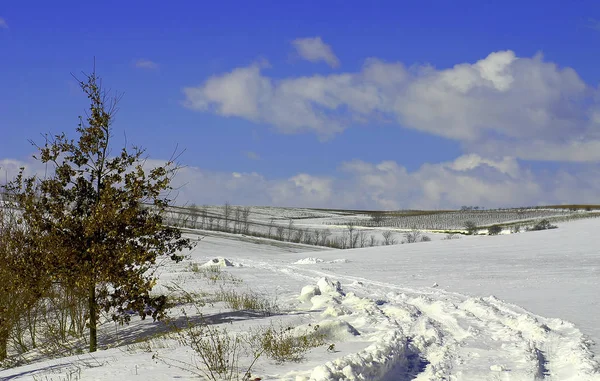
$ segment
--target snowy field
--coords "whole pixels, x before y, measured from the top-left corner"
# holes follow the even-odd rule
[[[591,342],[600,342],[600,220],[592,219],[559,224],[559,229],[497,236],[476,236],[414,244],[344,250],[325,250],[315,247],[221,233],[208,233],[184,262],[161,267],[157,293],[176,285],[191,293],[211,293],[222,287],[255,293],[277,304],[281,312],[269,317],[244,311],[233,311],[218,303],[208,303],[200,310],[207,321],[235,332],[245,332],[270,324],[283,324],[301,328],[319,326],[328,333],[327,342],[332,348],[325,346],[311,350],[302,361],[281,364],[265,358],[259,359],[252,371],[253,377],[267,380],[600,380],[600,369],[594,354],[600,352]],[[194,353],[174,339],[157,335],[165,327],[160,323],[134,321],[130,326],[118,327],[108,322],[102,327],[101,350],[92,355],[86,354],[51,360],[40,359],[26,366],[0,371],[1,380],[136,380],[199,379],[193,375]],[[230,265],[221,271],[235,281],[213,284],[192,269],[216,258],[225,258]],[[171,310],[172,319],[181,319],[180,308]]]
[[[391,242],[400,243],[405,239],[405,233],[416,229],[428,240],[436,240],[447,239],[449,234],[466,233],[465,223],[470,222],[478,226],[478,234],[487,234],[489,225],[502,224],[504,234],[510,233],[511,229],[518,228],[524,230],[545,219],[554,224],[563,222],[600,217],[600,211],[592,208],[515,208],[511,209],[428,211],[413,210],[374,212],[301,208],[263,207],[258,206],[246,207],[228,205],[228,209],[219,205],[206,206],[174,207],[169,214],[169,223],[176,226],[217,231],[238,232],[243,231],[249,235],[257,235],[281,240],[314,244],[319,241],[321,246],[342,248],[357,247],[369,247],[383,245]],[[354,228],[353,235],[356,240],[351,245],[349,227]],[[247,209],[248,214],[245,219],[243,211]],[[385,239],[384,233],[392,233]]]

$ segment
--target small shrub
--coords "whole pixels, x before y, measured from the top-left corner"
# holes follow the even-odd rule
[[[488,234],[491,235],[497,235],[501,233],[502,231],[502,227],[499,225],[493,225],[488,228]]]
[[[459,239],[462,237],[459,234],[449,233],[442,239],[446,240]]]
[[[395,235],[394,231],[390,230],[387,230],[382,233],[383,241],[383,245],[393,245],[397,243],[397,241],[394,237]]]
[[[422,232],[419,230],[415,228],[411,229],[413,230],[404,233],[404,239],[403,243],[414,243],[418,242],[422,240]]]
[[[276,301],[271,301],[251,292],[242,293],[238,293],[233,290],[222,290],[216,295],[218,301],[225,302],[228,307],[234,310],[241,310],[259,312],[266,316],[270,316],[278,312],[279,308],[276,303]]]
[[[230,381],[249,380],[252,368],[262,353],[255,350],[253,359],[250,365],[244,369],[240,367],[239,360],[241,354],[245,351],[244,344],[245,341],[242,336],[230,334],[225,328],[221,328],[210,326],[204,323],[197,325],[193,325],[188,321],[188,325],[187,329],[176,329],[180,344],[191,347],[197,356],[197,360],[192,364],[188,364],[180,360],[174,359],[162,358],[156,353],[153,358],[158,359],[170,365],[174,365],[184,369],[189,370],[189,365],[194,366],[198,372],[193,372],[202,377],[214,381],[223,380]],[[178,364],[186,365],[185,367],[176,365]]]
[[[430,242],[431,240],[431,238],[429,236],[425,235],[421,237],[421,242]]]
[[[254,348],[260,348],[266,356],[280,363],[292,361],[295,362],[301,361],[310,349],[325,345],[326,336],[319,330],[319,326],[308,327],[304,332],[298,334],[298,330],[288,326],[275,327],[272,325],[264,329],[260,330],[251,335],[249,339],[250,345]]]
[[[538,231],[543,230],[554,229],[558,227],[556,225],[552,225],[549,220],[545,219],[542,219],[532,227],[528,230],[534,231]]]
[[[215,284],[220,281],[223,283],[240,283],[244,282],[241,279],[221,270],[220,266],[201,266],[196,263],[192,263],[189,268],[193,272],[207,279],[208,283]]]
[[[472,221],[466,221],[464,224],[464,226],[467,231],[469,235],[474,235],[478,230],[477,225]]]

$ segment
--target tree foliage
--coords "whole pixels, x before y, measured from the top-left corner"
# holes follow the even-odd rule
[[[4,360],[7,356],[7,346],[11,330],[23,315],[42,297],[49,286],[48,278],[40,256],[39,248],[30,234],[19,221],[19,213],[5,201],[0,209],[0,340],[0,360]]]
[[[64,133],[53,137],[46,135],[45,145],[37,146],[39,153],[36,160],[53,167],[53,173],[44,178],[25,177],[22,169],[17,178],[7,188],[16,195],[25,225],[38,233],[41,246],[53,248],[43,252],[44,267],[54,280],[67,287],[86,291],[88,299],[88,312],[90,335],[90,351],[96,350],[96,327],[99,309],[110,313],[115,321],[126,322],[130,317],[129,312],[135,312],[143,318],[150,315],[155,319],[161,318],[164,311],[164,298],[149,295],[155,281],[151,270],[159,257],[167,256],[180,261],[179,251],[190,246],[189,240],[182,238],[179,229],[163,226],[163,215],[170,202],[167,196],[176,166],[172,160],[161,166],[147,170],[144,166],[144,149],[123,147],[115,156],[110,155],[111,125],[118,99],[109,97],[104,91],[97,75],[93,73],[78,83],[90,102],[89,111],[86,118],[81,117],[77,130],[78,140],[69,139]]]

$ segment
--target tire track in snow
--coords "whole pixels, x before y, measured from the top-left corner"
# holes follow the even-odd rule
[[[366,295],[374,303],[371,307],[353,311],[354,315],[366,314],[388,324],[381,324],[380,331],[393,332],[394,341],[382,346],[391,352],[385,362],[385,371],[375,378],[364,378],[383,380],[472,380],[476,379],[545,380],[600,380],[598,366],[581,333],[570,323],[557,319],[547,319],[534,315],[519,307],[501,301],[494,297],[474,298],[462,294],[426,289],[417,290],[355,276],[344,275],[300,266],[283,266],[243,259],[246,265],[284,273],[296,278],[313,281],[324,277],[345,282],[344,288],[353,291],[358,295]],[[342,366],[342,373],[310,379],[353,379],[344,374],[343,369],[353,374],[349,360],[340,359],[331,369]],[[389,301],[379,308],[374,297]],[[395,321],[396,328],[389,327],[390,321]]]

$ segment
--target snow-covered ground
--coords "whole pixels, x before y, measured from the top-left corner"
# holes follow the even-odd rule
[[[336,344],[333,351],[323,347],[313,349],[302,362],[278,364],[269,359],[259,359],[252,375],[267,380],[600,380],[600,368],[593,354],[600,352],[590,341],[600,342],[600,220],[592,219],[559,224],[559,229],[489,237],[465,237],[461,239],[349,250],[323,250],[319,248],[227,234],[211,233],[202,240],[182,264],[169,264],[160,270],[159,292],[171,284],[176,284],[189,292],[212,291],[221,286],[212,284],[189,269],[192,262],[200,266],[216,258],[222,258],[223,272],[238,280],[227,286],[242,291],[249,290],[270,300],[276,300],[282,311],[281,315],[266,317],[232,311],[219,304],[207,305],[202,311],[207,320],[240,332],[267,325],[272,321],[302,327],[319,325],[328,332],[328,343]],[[0,371],[1,380],[137,380],[198,379],[176,364],[194,362],[192,350],[171,339],[151,339],[147,346],[133,343],[134,339],[160,330],[160,323],[136,322],[124,327],[105,325],[101,345],[110,348],[92,354],[36,362],[26,366]],[[171,313],[175,319],[180,310],[174,309]]]

